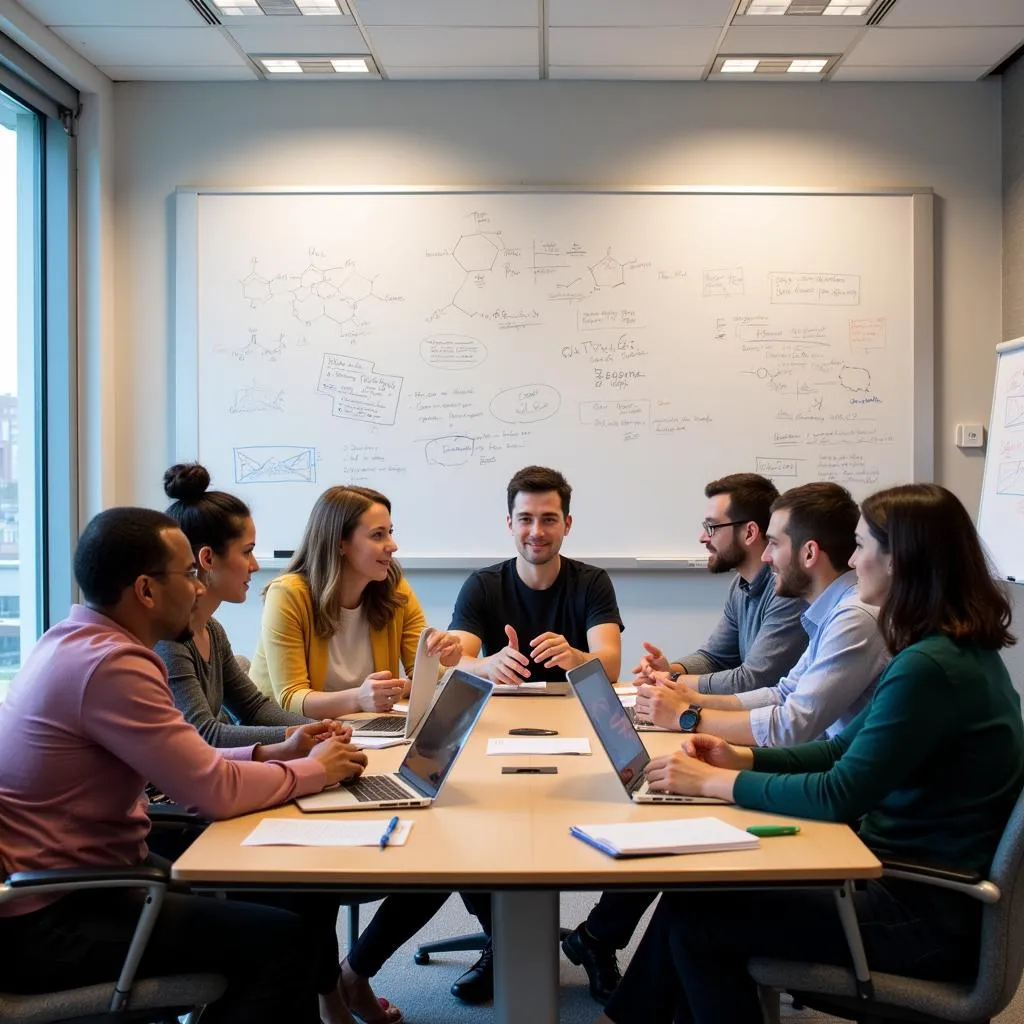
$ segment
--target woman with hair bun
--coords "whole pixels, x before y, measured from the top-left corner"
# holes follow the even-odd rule
[[[252,575],[260,568],[254,556],[255,528],[248,506],[240,499],[222,491],[209,491],[210,475],[200,464],[177,464],[164,473],[164,491],[173,501],[166,513],[177,522],[188,539],[203,576],[205,591],[197,600],[191,621],[192,637],[186,642],[163,641],[155,648],[167,666],[173,699],[185,718],[211,746],[224,747],[260,744],[260,760],[302,757],[310,736],[298,728],[311,720],[285,710],[260,693],[235,658],[224,629],[213,616],[222,602],[244,603]]]

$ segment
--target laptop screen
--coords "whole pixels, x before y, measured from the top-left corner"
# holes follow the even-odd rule
[[[450,771],[484,706],[492,688],[492,684],[458,669],[453,669],[435,700],[399,769],[399,775],[423,795],[435,796]]]
[[[643,743],[630,720],[599,659],[594,659],[568,672],[568,677],[621,783],[629,793],[642,781],[649,756]]]

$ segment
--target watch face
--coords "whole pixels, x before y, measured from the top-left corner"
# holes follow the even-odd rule
[[[683,732],[693,731],[696,727],[700,718],[700,711],[689,707],[687,710],[683,712],[680,718],[680,727]]]

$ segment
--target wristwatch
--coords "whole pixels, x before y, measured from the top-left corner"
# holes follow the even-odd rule
[[[702,707],[696,704],[690,704],[685,711],[683,711],[679,718],[679,723],[680,731],[684,733],[695,733],[701,717]]]
[[[680,671],[670,671],[668,674],[668,679],[674,682],[678,680],[684,673]]]

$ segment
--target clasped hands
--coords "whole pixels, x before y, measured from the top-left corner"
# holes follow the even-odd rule
[[[678,728],[679,717],[689,704],[700,702],[700,693],[680,680],[671,680],[670,675],[670,663],[661,651],[651,643],[643,642],[647,652],[633,670],[637,678],[637,696],[635,714],[637,719],[651,722],[663,728],[674,730]]]
[[[519,685],[530,678],[530,659],[546,668],[557,667],[567,670],[582,664],[587,658],[583,653],[571,647],[565,637],[550,631],[545,632],[530,641],[530,656],[520,650],[520,643],[515,629],[510,625],[506,625],[504,630],[509,644],[485,660],[489,677],[494,682],[509,685]]]
[[[362,773],[367,763],[366,755],[351,743],[352,731],[350,727],[332,719],[286,727],[284,740],[277,743],[256,745],[252,759],[257,761],[288,760],[309,757],[319,761],[324,769],[329,784],[350,780]]]

